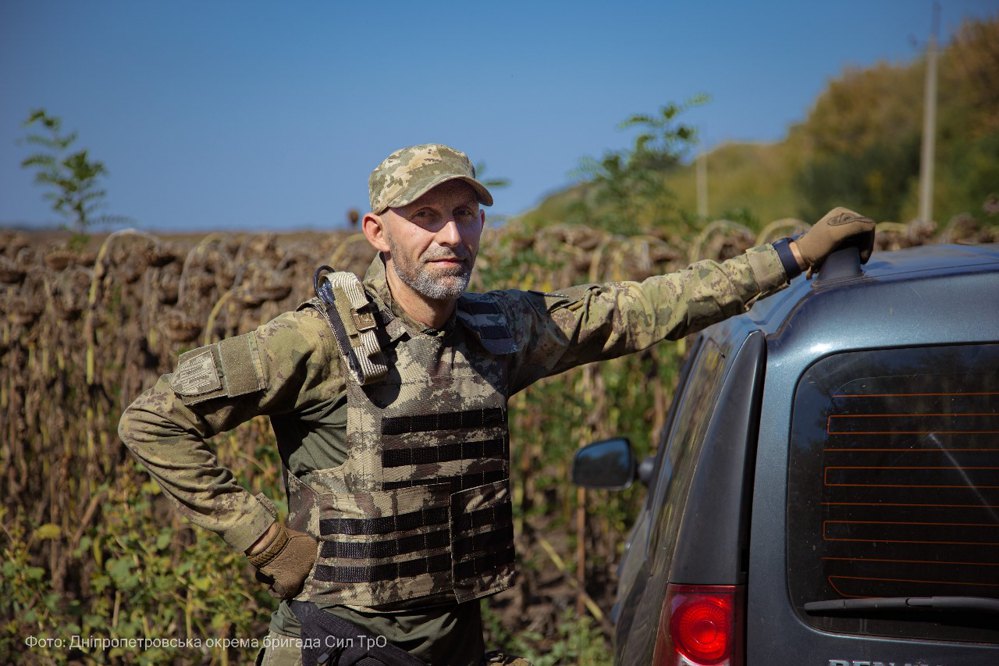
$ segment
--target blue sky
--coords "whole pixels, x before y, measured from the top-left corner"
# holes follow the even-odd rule
[[[269,229],[326,229],[344,226],[348,208],[367,209],[367,174],[386,154],[405,144],[447,142],[487,165],[485,176],[510,178],[511,186],[497,191],[491,215],[512,215],[533,207],[545,194],[569,185],[581,158],[628,146],[631,136],[616,125],[626,117],[707,92],[712,101],[685,114],[708,148],[725,141],[775,141],[804,116],[827,82],[848,68],[917,58],[931,26],[931,0],[739,1],[491,2],[313,2],[0,0],[0,225],[58,223],[20,162],[31,148],[18,142],[29,111],[42,106],[80,134],[78,144],[107,165],[108,213],[130,216],[139,228],[158,230]],[[965,18],[999,16],[999,0],[941,0],[941,38],[946,41]]]

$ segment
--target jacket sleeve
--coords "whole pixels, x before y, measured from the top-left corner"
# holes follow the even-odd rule
[[[301,311],[286,313],[248,333],[181,354],[175,373],[163,375],[152,388],[140,395],[122,414],[118,431],[123,442],[192,522],[219,534],[233,549],[243,551],[251,546],[276,519],[268,502],[253,496],[236,481],[232,472],[219,464],[216,454],[205,440],[260,415],[277,415],[308,406],[333,390],[345,391],[341,368],[327,324],[315,310],[308,308]]]
[[[678,272],[651,277],[641,282],[619,282],[576,286],[556,293],[498,291],[499,302],[505,307],[517,345],[512,389],[516,392],[539,379],[585,363],[613,358],[644,349],[664,339],[678,339],[728,317],[744,312],[752,302],[785,286],[788,280],[777,253],[771,245],[765,245],[723,262],[700,261]]]

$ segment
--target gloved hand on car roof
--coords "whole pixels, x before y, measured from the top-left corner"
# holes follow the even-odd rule
[[[847,208],[837,207],[827,213],[806,232],[791,243],[791,248],[803,271],[807,268],[809,276],[820,268],[827,256],[841,247],[854,244],[859,249],[861,262],[866,263],[870,257],[873,249],[875,230],[875,222],[871,219]]]

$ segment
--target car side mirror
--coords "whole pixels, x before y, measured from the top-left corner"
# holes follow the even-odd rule
[[[619,490],[629,487],[636,477],[636,465],[630,442],[627,438],[614,438],[589,444],[576,451],[573,461],[571,477],[573,483],[586,488]]]

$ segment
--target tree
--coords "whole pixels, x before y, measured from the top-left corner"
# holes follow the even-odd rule
[[[795,182],[802,204],[798,214],[804,219],[817,219],[827,210],[838,205],[851,207],[879,220],[899,220],[918,183],[921,127],[922,73],[916,68],[882,63],[870,68],[846,70],[842,76],[831,82],[812,108],[806,121],[791,130],[797,144],[803,148],[802,161],[795,176]]]
[[[584,159],[580,172],[591,181],[592,202],[581,202],[586,211],[584,222],[617,232],[632,233],[679,217],[674,194],[666,182],[668,172],[680,165],[682,159],[696,142],[696,131],[692,126],[677,122],[676,116],[691,107],[704,104],[708,96],[700,95],[681,105],[670,103],[660,108],[656,115],[636,114],[619,124],[620,129],[640,128],[640,133],[635,138],[631,149],[607,153],[600,161],[590,158]]]
[[[50,115],[43,109],[33,110],[25,122],[24,127],[38,127],[38,131],[28,134],[25,142],[41,147],[42,151],[31,155],[22,161],[21,167],[35,170],[35,182],[50,190],[43,197],[52,202],[53,210],[71,222],[78,233],[85,233],[92,222],[113,219],[108,216],[94,218],[94,212],[104,206],[106,191],[99,186],[99,179],[108,173],[103,163],[90,158],[86,149],[72,151],[71,147],[77,139],[77,132],[61,134],[61,119]]]
[[[938,128],[939,144],[934,200],[939,222],[946,223],[952,216],[965,212],[977,217],[984,213],[995,220],[985,204],[999,194],[999,66],[999,16],[989,21],[968,21],[962,26],[950,47],[941,54],[940,69]]]

